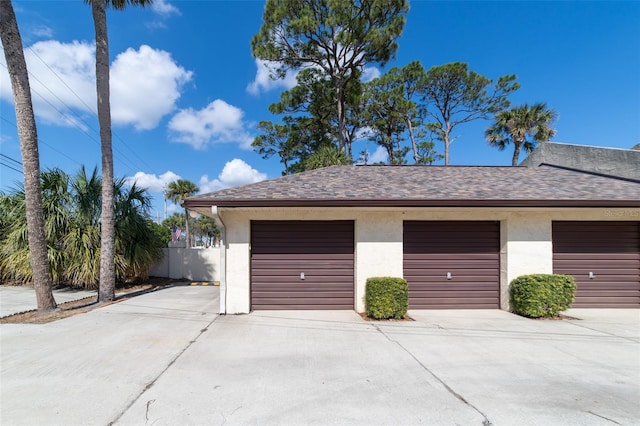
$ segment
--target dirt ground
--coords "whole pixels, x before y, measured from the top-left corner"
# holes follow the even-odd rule
[[[0,324],[6,324],[29,323],[38,324],[47,323],[79,314],[85,313],[97,308],[122,301],[126,299],[157,290],[185,280],[178,280],[167,278],[150,277],[146,282],[132,285],[127,284],[123,286],[116,287],[116,292],[118,295],[114,301],[107,302],[99,304],[97,301],[97,296],[93,296],[73,301],[62,303],[53,311],[44,313],[40,313],[36,310],[18,313],[0,319]]]

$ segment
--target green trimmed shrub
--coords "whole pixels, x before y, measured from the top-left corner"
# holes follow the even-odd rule
[[[408,285],[406,280],[402,278],[390,277],[373,277],[367,279],[365,294],[365,309],[368,316],[375,319],[402,319],[406,315],[408,307]]]
[[[575,280],[572,276],[566,275],[536,274],[519,276],[510,283],[510,299],[512,312],[524,316],[534,318],[555,316],[568,308],[574,300],[576,288]]]

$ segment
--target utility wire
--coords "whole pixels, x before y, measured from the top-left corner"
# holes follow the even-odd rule
[[[32,87],[31,91],[40,97],[45,102],[71,123],[79,130],[100,146],[101,142],[88,132],[85,128],[81,127],[79,121],[80,121],[88,128],[92,130],[97,134],[100,134],[97,131],[82,120],[76,120],[76,117],[70,116],[67,113],[63,112],[40,93]],[[135,173],[136,169],[142,169],[133,163],[116,147],[112,147],[114,151],[119,154],[119,160],[124,163],[131,173]],[[27,73],[31,76],[53,94],[49,88],[30,72]],[[54,95],[69,111],[73,110],[54,94]],[[2,64],[4,68],[6,68],[6,65]]]
[[[21,167],[22,167],[22,163],[20,161],[16,160],[15,159],[4,154],[0,153],[0,157],[1,156],[15,163]]]
[[[83,165],[83,164],[67,155],[63,152],[57,149],[51,145],[44,141],[39,137],[38,140],[38,144],[42,144],[73,162],[81,166]],[[0,119],[5,122],[17,128],[16,124],[12,122],[1,116],[0,115]]]
[[[95,110],[87,104],[84,99],[79,96],[64,80],[54,69],[50,67],[34,49],[30,45],[29,49],[62,83],[90,112]],[[112,133],[138,160],[151,171],[155,173],[152,167],[147,164],[120,136],[119,134],[115,133],[112,128]],[[113,148],[117,150],[116,146]]]
[[[4,160],[0,159],[0,165],[8,168],[17,172],[21,174],[23,174],[23,171],[13,167],[13,166],[10,165],[5,163]]]

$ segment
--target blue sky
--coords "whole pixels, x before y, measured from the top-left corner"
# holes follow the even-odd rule
[[[277,120],[267,109],[294,80],[271,82],[251,54],[250,41],[261,25],[264,1],[155,1],[153,7],[108,12],[110,42],[115,176],[134,178],[154,196],[152,216],[163,218],[162,186],[179,177],[197,183],[204,192],[280,176],[282,168],[277,159],[264,160],[247,146],[257,134],[255,126],[261,120]],[[413,1],[395,59],[386,68],[420,60],[425,68],[455,61],[467,62],[471,69],[493,79],[505,74],[516,74],[522,88],[509,97],[514,105],[544,101],[559,114],[553,141],[628,149],[640,141],[640,2],[540,1],[531,2],[483,1]],[[90,169],[100,164],[98,125],[95,113],[94,65],[94,37],[90,6],[78,1],[14,1],[28,64],[38,125],[42,168],[58,167],[73,174],[83,165]],[[489,123],[483,120],[459,127],[451,151],[452,165],[510,165],[511,151],[501,152],[487,146],[482,133]],[[0,60],[0,150],[4,164],[15,165],[9,158],[21,160],[4,54]],[[22,180],[22,174],[0,164],[1,190],[6,191]],[[353,152],[365,150],[379,157],[372,142],[360,141]],[[169,214],[177,208],[169,204]]]

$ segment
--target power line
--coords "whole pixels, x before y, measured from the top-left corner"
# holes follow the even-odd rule
[[[65,112],[62,111],[36,90],[32,86],[31,91],[40,97],[45,102],[49,105],[63,117],[65,118],[77,128],[100,146],[101,146],[101,142],[79,125],[79,121],[92,131],[99,135],[99,132],[94,129],[81,119],[77,120],[76,117],[70,116]],[[116,147],[112,146],[113,150],[119,155],[118,158],[131,172],[135,173],[136,169],[142,169],[133,163]],[[46,85],[30,72],[27,73],[48,90],[70,111],[73,111],[69,106],[52,92]],[[3,63],[3,67],[8,68]]]
[[[93,111],[93,108],[88,105],[64,80],[54,69],[50,67],[34,49],[30,45],[29,49],[58,79],[89,111]],[[115,133],[112,128],[112,133],[128,150],[145,166],[150,170],[154,172],[153,168],[146,163],[134,150],[130,148],[128,144],[121,138],[119,134]],[[113,147],[117,151],[117,147]],[[119,150],[118,152],[123,155]],[[58,98],[61,102],[63,101]],[[43,84],[42,82],[39,83]]]
[[[21,167],[22,167],[22,163],[20,161],[16,160],[15,159],[4,154],[0,153],[0,157],[1,156],[15,163]]]
[[[0,165],[8,168],[17,172],[21,174],[23,174],[23,171],[13,167],[13,166],[10,165],[5,163],[4,160],[0,159]]]
[[[42,144],[73,162],[81,166],[83,164],[74,159],[70,157],[61,151],[44,141],[39,137],[38,140],[38,144]],[[12,122],[1,116],[0,115],[0,119],[5,122],[17,128],[16,124]]]

